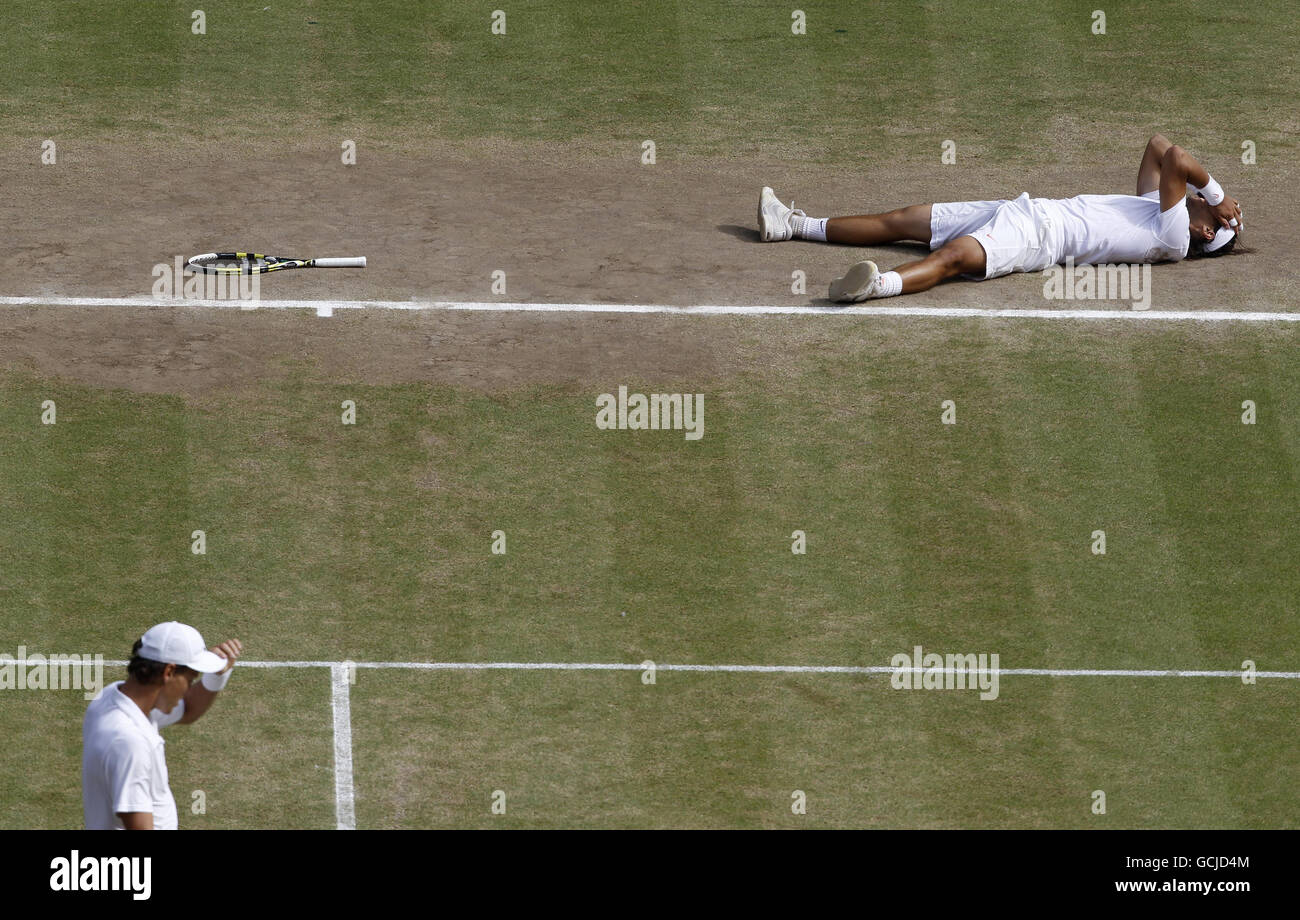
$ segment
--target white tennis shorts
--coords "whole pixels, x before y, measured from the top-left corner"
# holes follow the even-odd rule
[[[1049,242],[1050,220],[1033,206],[1027,193],[1022,193],[1017,199],[1010,200],[934,203],[932,207],[930,248],[934,250],[961,236],[970,235],[980,243],[986,254],[986,270],[982,278],[987,279],[1015,272],[1030,272],[1041,271],[1057,263],[1057,254]]]

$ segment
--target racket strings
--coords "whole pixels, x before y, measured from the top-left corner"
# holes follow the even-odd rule
[[[186,269],[198,272],[217,274],[257,274],[297,268],[365,268],[367,263],[366,257],[324,257],[305,259],[277,257],[258,253],[237,251],[233,252],[214,252],[193,256],[187,261]]]
[[[188,262],[189,266],[201,272],[216,274],[257,274],[306,264],[304,260],[289,259],[249,252],[222,252],[196,256]]]

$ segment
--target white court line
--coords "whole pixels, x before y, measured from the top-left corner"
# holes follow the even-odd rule
[[[351,668],[447,671],[495,670],[550,671],[642,671],[642,664],[620,663],[547,662],[360,662],[312,661],[241,661],[239,668],[327,668],[331,671],[334,742],[334,763],[337,829],[355,830],[355,811],[349,686]],[[753,673],[810,673],[880,675],[899,672],[926,673],[926,668],[881,666],[799,666],[672,664],[655,664],[656,671]],[[1088,676],[1117,677],[1209,677],[1240,678],[1243,672],[1228,670],[1183,670],[1006,668],[995,671],[999,676],[1012,675],[1065,677]],[[1300,679],[1300,672],[1258,671],[1253,675],[1258,678]],[[995,673],[990,669],[970,669],[965,673],[980,675]],[[126,660],[104,661],[105,666],[126,666]],[[951,669],[941,668],[932,671],[946,673]]]
[[[349,685],[354,672],[345,664],[331,663],[333,732],[334,736],[334,768],[337,830],[355,830],[355,814]]]
[[[241,661],[238,667],[265,668],[327,668],[346,672],[346,668],[446,671],[502,670],[543,671],[640,671],[646,669],[638,663],[564,662],[356,662],[318,661]],[[927,673],[933,669],[909,667],[876,666],[685,664],[655,663],[656,671],[728,673],[792,673],[883,675],[897,673]],[[1240,678],[1244,672],[1237,670],[1165,669],[1066,669],[1043,668],[999,668],[996,673],[1003,675],[1066,677],[1092,676],[1107,677],[1203,677]],[[1254,671],[1253,677],[1300,680],[1300,671]],[[982,674],[993,673],[992,669],[969,669],[965,673]],[[105,661],[105,666],[125,666],[127,661]],[[940,668],[933,671],[946,673],[947,669]]]
[[[135,297],[70,297],[0,296],[0,306],[121,307],[171,308],[196,307],[239,309],[312,309],[322,316],[331,316],[335,310],[383,309],[388,310],[628,314],[664,314],[690,316],[829,315],[887,317],[1051,319],[1220,322],[1300,322],[1300,312],[1221,311],[1178,311],[1095,309],[983,309],[979,308],[860,305],[720,305],[678,306],[647,304],[600,304],[500,302],[337,300],[262,300],[254,301]]]

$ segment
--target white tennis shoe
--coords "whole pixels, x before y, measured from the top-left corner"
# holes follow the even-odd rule
[[[852,266],[844,277],[833,280],[829,288],[829,298],[836,302],[854,303],[880,296],[880,280],[881,274],[877,265],[871,261],[861,261]]]
[[[787,207],[777,198],[772,188],[763,186],[760,196],[758,211],[758,221],[762,242],[790,240],[794,235],[792,220],[793,216],[807,217],[803,211]]]

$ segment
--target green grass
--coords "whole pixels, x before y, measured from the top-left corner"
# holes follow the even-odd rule
[[[1291,686],[1244,687],[1233,681],[1003,678],[998,701],[982,703],[975,694],[895,691],[886,678],[660,673],[654,686],[643,685],[638,674],[403,673],[362,671],[353,694],[354,742],[359,750],[386,752],[357,760],[357,826],[375,828],[481,827],[958,828],[978,827],[1079,828],[1295,826],[1297,815],[1291,792],[1300,772],[1269,740],[1284,737],[1297,716],[1300,699]],[[806,815],[790,810],[795,789],[807,794]],[[1091,813],[1095,789],[1106,794],[1106,815]],[[492,795],[505,792],[506,813],[492,814]]]
[[[249,391],[211,403],[96,389],[10,372],[0,380],[0,650],[97,651],[116,659],[150,623],[175,616],[197,624],[211,641],[237,634],[255,659],[484,660],[881,665],[918,644],[937,652],[999,653],[1003,667],[1186,668],[1300,670],[1293,643],[1299,533],[1296,331],[1287,328],[1093,325],[875,322],[851,337],[833,319],[788,350],[788,364],[715,378],[602,381],[483,394],[443,387],[345,385],[300,361]],[[1090,789],[1124,790],[1116,825],[1297,826],[1288,730],[1300,692],[1294,682],[1004,678],[1002,698],[981,704],[972,693],[894,693],[885,682],[844,678],[666,674],[648,688],[635,675],[362,674],[353,701],[361,825],[485,823],[483,782],[519,791],[522,824],[764,825],[787,821],[789,790],[814,786],[837,803],[814,820],[838,826],[1072,826],[1086,823]],[[329,745],[327,677],[321,670],[297,677],[246,674],[229,704],[269,715],[176,729],[203,745],[236,744],[255,767],[285,748],[317,765]],[[24,745],[23,769],[60,778],[42,804],[5,822],[75,824],[76,701],[39,702],[4,694],[0,733],[31,735],[32,709],[65,728],[58,746]],[[595,396],[622,383],[644,391],[705,393],[705,436],[595,429]],[[308,791],[261,793],[293,826],[329,824],[329,776]],[[753,338],[791,335],[795,328],[777,321],[739,328]],[[339,424],[342,400],[357,401],[358,425]],[[38,424],[43,399],[58,404],[57,425]],[[792,530],[807,531],[808,555],[790,553]],[[491,531],[507,531],[507,555],[490,554]],[[957,402],[957,425],[940,424],[942,400]],[[207,555],[189,552],[192,530],[207,532]],[[1258,424],[1241,424],[1242,400],[1258,403]],[[1107,532],[1106,556],[1088,549],[1095,529]],[[218,758],[226,783],[241,782],[241,769]],[[677,778],[698,776],[686,798],[674,798]],[[3,783],[23,781],[11,760]]]
[[[597,152],[637,154],[642,139],[655,139],[662,162],[703,155],[774,158],[872,166],[915,160],[936,164],[943,139],[955,140],[961,161],[1105,163],[1153,130],[1184,131],[1206,155],[1236,156],[1245,137],[1272,152],[1295,149],[1293,101],[1300,93],[1295,32],[1282,27],[1293,7],[1282,0],[1224,8],[1220,2],[1134,2],[1108,10],[1106,35],[1091,34],[1093,2],[971,4],[962,2],[878,3],[830,0],[807,4],[808,34],[791,34],[791,6],[756,2],[518,2],[508,6],[506,35],[490,33],[492,3],[323,0],[301,4],[235,0],[207,8],[207,35],[191,34],[192,2],[149,0],[64,3],[11,0],[0,9],[0,51],[10,74],[0,92],[0,126],[7,134],[77,143],[96,136],[186,140],[259,138],[276,142],[337,134],[370,145],[416,147],[430,140],[506,139],[574,144]],[[1232,79],[1223,79],[1218,62],[1229,62]]]
[[[329,672],[246,669],[238,675],[240,693],[230,692],[195,727],[179,726],[166,729],[166,755],[171,789],[177,804],[180,826],[187,829],[292,828],[334,828],[335,820]],[[1,710],[7,744],[0,765],[0,795],[7,804],[3,827],[39,829],[82,827],[81,768],[81,721],[86,704],[80,692],[8,692]],[[121,668],[106,669],[105,682],[122,679]]]
[[[1294,642],[1300,544],[1300,387],[1292,328],[975,322],[843,324],[829,317],[815,327],[694,319],[693,334],[725,330],[751,350],[788,335],[780,364],[717,377],[596,380],[487,394],[445,387],[340,382],[307,361],[269,367],[263,384],[196,403],[0,371],[0,651],[100,652],[118,659],[146,626],[174,616],[198,624],[211,641],[237,634],[257,659],[482,660],[881,665],[918,644],[937,652],[999,653],[1003,667],[1300,669]],[[1295,157],[1296,44],[1290,3],[1133,2],[1108,10],[1107,35],[1091,34],[1093,3],[806,3],[808,35],[790,34],[792,7],[753,2],[514,2],[504,37],[490,34],[491,3],[232,0],[207,7],[207,35],[190,34],[192,2],[10,0],[0,6],[0,130],[34,159],[40,139],[133,146],[358,144],[404,151],[521,142],[550,155],[634,156],[652,138],[661,164],[713,156],[871,167],[937,163],[941,141],[955,140],[960,163],[1004,168],[1128,161],[1149,132],[1189,136],[1196,153],[1229,159],[1251,138],[1276,169]],[[663,673],[651,688],[634,673],[361,673],[352,696],[360,826],[1300,827],[1291,739],[1300,690],[1293,681],[1005,678],[997,702],[966,693],[897,693],[881,678]],[[198,727],[169,729],[168,758],[184,827],[332,826],[329,675],[247,669]],[[0,791],[7,827],[79,824],[79,693],[0,693]],[[596,430],[594,397],[622,383],[634,390],[705,393],[705,437]],[[793,789],[809,793],[808,816],[789,814]],[[339,424],[342,400],[358,402],[359,424]],[[508,792],[507,816],[487,813],[496,788]],[[1108,793],[1106,817],[1088,811],[1093,789]],[[38,424],[44,399],[57,402],[58,424]],[[208,793],[208,813],[189,813],[192,790]],[[790,553],[791,531],[807,532],[808,554]],[[1244,399],[1258,403],[1258,424],[1240,424]],[[492,531],[507,532],[508,554],[490,554]],[[206,531],[207,555],[189,552],[192,530]],[[956,426],[938,420],[946,399],[957,402]],[[1088,550],[1097,529],[1107,532],[1106,556]]]

